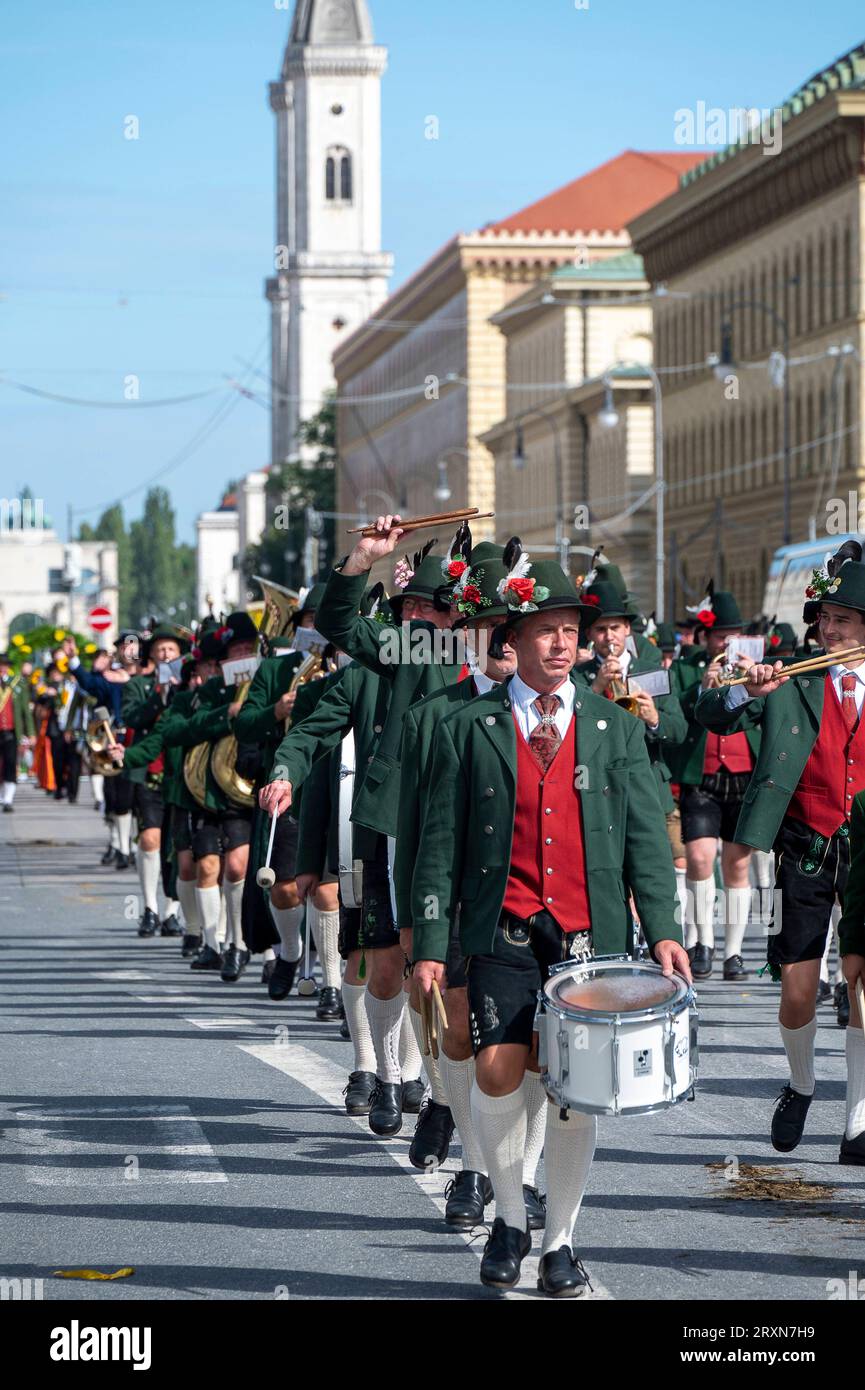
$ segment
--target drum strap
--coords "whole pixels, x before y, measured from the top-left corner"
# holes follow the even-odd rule
[[[353,860],[353,827],[351,821],[351,814],[355,781],[356,759],[354,731],[350,729],[342,742],[340,759],[338,805],[338,870],[340,890],[343,906],[348,909],[360,908],[362,896],[362,860]]]

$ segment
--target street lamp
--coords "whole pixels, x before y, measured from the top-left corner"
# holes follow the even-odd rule
[[[445,458],[441,458],[438,462],[437,466],[438,472],[438,482],[433,494],[436,502],[444,504],[448,502],[452,496],[452,491],[449,484],[448,477],[447,463]]]
[[[598,422],[602,427],[611,428],[618,424],[619,416],[613,401],[613,374],[616,370],[637,368],[645,373],[652,381],[655,399],[654,416],[656,522],[655,551],[655,621],[664,621],[665,604],[664,502],[666,486],[664,468],[663,433],[663,402],[660,378],[653,364],[642,362],[618,362],[611,365],[604,374],[605,398],[604,405],[598,415]]]
[[[556,515],[556,547],[561,568],[567,573],[569,568],[570,545],[565,524],[563,491],[564,485],[560,428],[552,412],[540,406],[533,406],[521,411],[515,422],[515,446],[511,464],[516,471],[524,471],[528,461],[526,454],[522,421],[529,416],[536,414],[545,418],[550,424],[553,434],[557,498]]]

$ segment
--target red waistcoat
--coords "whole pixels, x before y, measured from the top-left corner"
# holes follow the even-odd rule
[[[0,713],[0,732],[14,731],[15,724],[14,719],[14,692],[9,695]],[[0,687],[0,698],[2,698],[2,690],[9,687]]]
[[[788,815],[803,822],[813,830],[829,837],[850,817],[853,797],[865,788],[865,720],[860,719],[851,736],[845,723],[832,678],[826,674],[823,709],[819,733],[787,811]]]
[[[567,734],[544,777],[515,719],[517,750],[517,781],[513,839],[510,869],[502,908],[524,919],[546,908],[566,933],[591,928],[580,795],[575,785],[576,761],[576,717],[572,717]]]
[[[709,732],[706,738],[703,767],[703,774],[718,773],[722,768],[731,773],[748,773],[753,771],[754,759],[745,733],[721,734]]]

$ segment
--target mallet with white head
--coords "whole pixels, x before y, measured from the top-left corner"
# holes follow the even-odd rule
[[[273,848],[277,818],[276,812],[272,816],[270,833],[265,865],[257,870],[256,881],[261,888],[272,888],[276,880],[275,872],[269,867]]]

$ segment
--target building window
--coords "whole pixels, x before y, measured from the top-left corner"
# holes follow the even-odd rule
[[[343,147],[333,147],[327,151],[325,170],[325,195],[327,201],[351,203],[353,198],[353,182],[352,157],[348,150]]]

